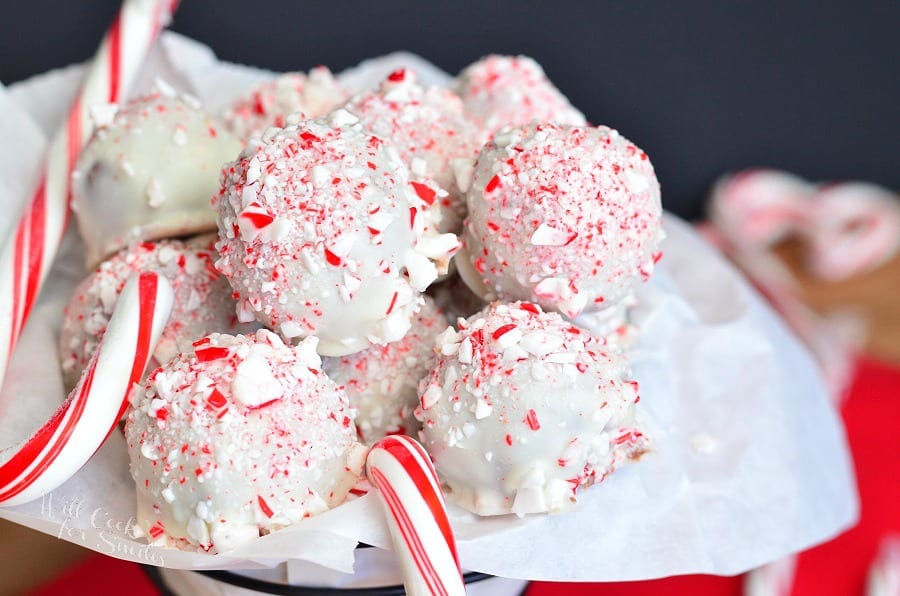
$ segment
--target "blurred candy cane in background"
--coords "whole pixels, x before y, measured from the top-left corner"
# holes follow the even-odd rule
[[[866,330],[861,319],[852,315],[824,316],[815,312],[804,302],[800,285],[792,272],[773,251],[778,244],[790,238],[800,239],[805,245],[805,267],[814,276],[825,281],[836,282],[869,272],[888,262],[900,250],[900,197],[886,189],[868,183],[856,182],[816,185],[791,174],[775,170],[759,169],[723,176],[714,186],[709,199],[709,221],[699,227],[705,236],[739,266],[809,349],[820,365],[837,407],[852,379],[855,357],[862,346]],[[752,571],[745,576],[744,593],[748,596],[790,596],[793,588],[797,562],[796,557],[787,557]],[[900,540],[886,541],[881,557],[872,565],[868,589],[870,595],[900,595]]]
[[[820,316],[805,304],[799,284],[791,271],[773,252],[774,247],[788,238],[799,238],[806,246],[806,268],[818,278],[829,281],[839,281],[871,271],[890,260],[900,248],[900,198],[886,189],[867,183],[851,182],[817,186],[791,174],[775,170],[760,169],[724,176],[714,185],[709,201],[709,221],[701,226],[701,231],[742,269],[811,351],[821,367],[835,400],[839,401],[852,376],[854,356],[862,344],[865,332],[861,320],[852,316]]]
[[[877,559],[870,569],[866,590],[867,596],[900,596],[900,534],[887,537],[883,542]]]

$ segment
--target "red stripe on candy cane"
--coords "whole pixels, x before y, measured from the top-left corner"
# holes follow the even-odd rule
[[[396,435],[383,438],[372,447],[366,462],[367,474],[382,501],[404,574],[407,591],[427,591],[433,594],[464,594],[464,586],[456,546],[437,478],[430,458],[418,442],[408,436]]]
[[[459,559],[451,527],[446,514],[446,508],[440,490],[440,485],[431,463],[430,457],[418,443],[406,436],[394,435],[385,438],[376,445],[388,451],[393,457],[399,461],[429,508],[450,550],[455,563],[459,568]],[[418,459],[413,453],[418,453]]]
[[[425,582],[429,590],[433,594],[447,595],[447,590],[436,571],[416,529],[393,486],[383,473],[377,467],[368,471],[374,483],[379,489],[400,531],[405,544],[408,548],[419,575]]]
[[[70,175],[93,124],[83,107],[104,102],[120,102],[126,95],[161,28],[178,3],[171,0],[124,0],[121,8],[88,68],[79,93],[62,128],[55,136],[48,149],[47,162],[30,205],[24,210],[13,235],[2,245],[0,259],[5,265],[0,275],[14,277],[0,296],[0,341],[4,347],[0,354],[0,383],[3,378],[15,345],[35,302],[55,256],[69,220]]]
[[[16,232],[13,251],[13,259],[12,302],[11,313],[12,321],[10,322],[9,355],[11,356],[20,333],[19,325],[22,319],[20,312],[21,307],[22,281],[24,265],[27,228],[23,226],[19,228]],[[1,362],[0,366],[4,366]]]
[[[80,97],[76,101],[69,115],[67,126],[67,171],[70,178],[74,169],[81,151],[84,141],[83,136],[82,113],[82,105]],[[67,190],[66,203],[68,206],[71,202],[71,187],[67,184]],[[63,231],[68,221],[70,211],[67,208]]]
[[[121,25],[122,17],[120,8],[109,30],[109,45],[108,43],[109,57],[108,67],[109,73],[109,90],[108,101],[111,103],[117,103],[121,97],[121,82],[120,78],[121,62]]]
[[[431,457],[425,450],[419,442],[414,440],[409,440],[405,442],[406,446],[414,450],[424,462],[428,464],[421,467],[425,470],[432,482],[435,492],[440,496],[440,482],[432,463]]]
[[[29,229],[27,249],[28,259],[28,268],[25,292],[25,298],[18,326],[20,332],[35,303],[44,266],[45,233],[46,215],[46,180],[42,182],[36,194],[28,215]]]
[[[15,485],[0,493],[0,502],[10,499],[32,484],[58,456],[82,417],[92,387],[97,359],[93,359],[76,396],[62,410],[64,414],[52,417],[26,444],[22,450],[0,468],[0,486],[6,486],[13,481],[12,475],[19,476],[31,467],[27,475],[17,481]],[[138,382],[149,359],[152,342],[151,338],[158,287],[158,277],[154,274],[142,273],[139,278],[140,318],[135,356],[125,393],[122,398],[121,405],[113,423],[107,432],[106,437],[112,432],[127,406],[127,394],[133,384]]]
[[[135,357],[129,378],[129,382],[115,422],[108,431],[107,438],[125,412],[128,403],[127,398],[132,385],[139,382],[147,363],[150,359],[153,344],[152,337],[152,332],[158,292],[158,275],[142,271],[138,279],[139,291],[140,315],[137,342],[135,350]]]
[[[51,418],[35,436],[36,441],[29,440],[29,448],[24,449],[5,465],[0,476],[0,486],[5,486],[10,475],[15,475],[15,482],[8,488],[0,492],[0,503],[18,495],[36,481],[57,457],[71,435],[76,425],[81,420],[94,377],[96,360],[94,359],[84,378],[81,388],[76,397],[69,402],[62,415]]]
[[[0,465],[0,505],[17,504],[37,498],[55,488],[74,475],[102,444],[114,428],[124,409],[130,389],[142,376],[170,312],[173,298],[171,285],[156,273],[143,273],[128,282],[118,300],[106,333],[76,388],[45,424],[16,450],[9,459]],[[131,367],[122,358],[131,358]]]

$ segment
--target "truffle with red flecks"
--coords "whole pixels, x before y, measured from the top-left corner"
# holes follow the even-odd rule
[[[503,303],[497,302],[460,324],[458,332],[450,327],[436,341],[437,363],[432,373],[420,383],[420,403],[415,416],[423,423],[422,441],[432,458],[449,500],[480,515],[523,514],[564,510],[575,502],[577,490],[602,480],[620,464],[643,453],[649,445],[636,418],[637,383],[628,379],[626,358],[595,336],[569,323],[555,313],[546,313],[531,302]]]
[[[586,125],[585,118],[552,83],[537,62],[526,56],[489,55],[470,65],[458,74],[451,87],[462,99],[466,116],[479,128],[479,140],[484,144],[494,132],[505,126],[521,126],[536,121],[572,125]]]
[[[648,279],[660,255],[658,246],[662,238],[660,187],[646,153],[612,129],[605,127],[578,127],[536,123],[499,132],[478,156],[467,197],[469,212],[462,237],[464,249],[457,260],[458,269],[468,285],[481,297],[530,300],[574,318],[583,313],[620,307],[639,281]]]
[[[419,426],[413,414],[418,401],[418,383],[429,372],[433,355],[432,347],[435,339],[447,326],[446,320],[431,298],[426,296],[423,306],[413,319],[411,328],[401,340],[382,346],[374,346],[366,350],[347,356],[323,359],[323,368],[329,376],[346,389],[352,407],[356,410],[355,421],[361,440],[371,444],[387,435],[400,434],[415,435]]]
[[[136,388],[131,397],[132,407],[124,427],[137,493],[137,524],[152,543],[213,553],[227,551],[243,543],[341,504],[361,474],[366,450],[358,442],[346,395],[322,372],[313,337],[291,348],[267,329],[250,336],[212,335],[197,341],[191,350],[151,373],[144,388]]]
[[[350,112],[339,110],[322,119],[301,121],[262,139],[252,139],[236,161],[225,167],[222,189],[216,200],[220,239],[217,246],[221,256],[215,266],[228,278],[239,299],[238,316],[243,322],[256,318],[288,339],[316,335],[321,355],[340,356],[402,339],[421,301],[419,295],[445,268],[460,244],[454,234],[440,234],[426,225],[422,214],[432,208],[414,189],[402,160],[389,144],[364,129]]]
[[[308,74],[296,72],[283,74],[273,79],[256,85],[247,95],[240,98],[224,113],[225,121],[230,130],[239,138],[245,141],[252,136],[260,136],[270,127],[283,127],[287,125],[287,117],[298,112],[311,119],[323,116],[347,100],[349,94],[334,77],[328,67],[320,66],[312,69]]]
[[[358,117],[364,128],[393,144],[409,168],[414,185],[425,200],[438,200],[442,210],[441,230],[458,232],[465,212],[465,199],[455,183],[453,164],[455,159],[471,160],[476,156],[481,144],[476,141],[476,129],[463,117],[463,107],[459,97],[447,89],[439,87],[424,88],[417,83],[415,73],[407,69],[399,69],[388,76],[376,90],[363,93],[353,98],[345,105],[345,109]]]
[[[222,164],[233,159],[240,150],[240,143],[192,97],[178,95],[164,83],[158,82],[159,92],[130,101],[115,112],[114,106],[96,106],[92,108],[97,124],[96,131],[83,150],[72,173],[72,208],[86,246],[86,260],[89,268],[95,267],[105,258],[135,242],[184,236],[215,230],[215,214],[209,207],[209,200],[216,194]]]
[[[254,326],[238,323],[235,313],[235,305],[230,286],[212,266],[217,256],[213,247],[214,236],[208,235],[186,242],[168,240],[141,243],[120,252],[104,262],[78,286],[65,310],[59,343],[64,381],[69,388],[74,386],[101,340],[120,294],[129,278],[143,271],[152,271],[164,275],[172,285],[175,295],[172,314],[153,353],[157,365],[164,363],[190,347],[193,341],[213,332],[242,333],[251,331]]]

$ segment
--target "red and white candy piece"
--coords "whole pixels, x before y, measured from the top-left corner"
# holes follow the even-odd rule
[[[892,534],[883,538],[876,560],[871,564],[869,569],[866,588],[866,596],[900,596],[900,536]]]
[[[373,446],[367,458],[366,467],[368,480],[376,487],[386,514],[396,553],[403,571],[407,594],[433,594],[448,595],[465,593],[455,542],[437,477],[428,454],[418,442],[408,436],[387,436]]]
[[[810,213],[808,228],[806,232],[811,248],[808,258],[808,267],[820,278],[831,281],[837,281],[873,270],[891,259],[900,247],[900,203],[896,194],[876,185],[858,182],[850,182],[825,186],[819,189]]]
[[[100,447],[122,416],[133,384],[139,381],[167,321],[173,302],[173,292],[167,280],[157,273],[142,273],[129,280],[122,293],[103,339],[76,387],[48,421],[20,446],[0,466],[0,506],[10,506],[28,502],[52,491],[74,475]]]
[[[178,0],[125,0],[87,70],[82,87],[71,108],[67,118],[50,145],[46,165],[30,204],[22,215],[17,226],[0,248],[0,385],[11,354],[52,264],[68,222],[71,173],[80,152],[93,130],[92,107],[101,104],[117,103],[126,97],[156,37],[178,4]]]
[[[796,555],[790,555],[755,569],[746,574],[742,593],[746,596],[791,596],[795,579],[797,559]]]
[[[810,202],[815,192],[815,187],[803,179],[789,173],[767,169],[752,169],[722,178],[716,182],[710,197],[710,219],[716,227],[727,235],[729,241],[743,248],[758,249],[770,246],[803,228],[809,212]]]

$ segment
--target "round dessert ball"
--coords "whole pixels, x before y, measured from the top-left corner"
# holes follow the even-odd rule
[[[255,318],[288,339],[317,335],[321,355],[339,356],[402,339],[421,302],[418,294],[434,281],[459,246],[454,234],[438,234],[426,225],[423,213],[432,208],[417,195],[401,159],[390,145],[364,129],[353,115],[340,109],[324,119],[302,121],[261,139],[252,139],[236,161],[226,167],[221,192],[216,200],[220,236],[218,269],[228,278],[239,299],[238,317],[244,322]]]
[[[637,382],[627,380],[627,364],[623,355],[608,348],[604,341],[569,323],[555,313],[546,313],[530,302],[496,303],[461,323],[458,331],[448,328],[436,341],[437,363],[432,373],[421,382],[421,403],[415,415],[423,423],[422,438],[451,501],[479,515],[523,514],[564,510],[575,502],[577,490],[602,480],[619,464],[642,453],[648,445],[636,419]]]
[[[249,336],[211,335],[196,342],[194,348],[150,374],[145,387],[134,390],[124,430],[137,489],[137,525],[155,544],[214,553],[230,550],[243,543],[341,504],[360,476],[366,449],[357,443],[346,394],[322,372],[313,337],[293,347],[286,346],[279,337],[266,329]]]
[[[660,188],[648,155],[613,129],[605,127],[578,127],[534,123],[523,127],[503,130],[479,153],[467,197],[469,213],[463,232],[464,252],[456,262],[461,274],[476,294],[510,300],[530,300],[574,318],[584,311],[597,311],[615,306],[630,295],[637,282],[648,279],[659,256],[658,246],[662,238]]]
[[[217,192],[222,165],[237,156],[242,146],[190,97],[176,96],[170,88],[162,87],[163,91],[136,99],[124,105],[109,122],[101,122],[79,157],[72,174],[72,207],[86,245],[86,260],[89,268],[96,267],[102,259],[135,242],[190,235],[215,230],[215,212],[210,209],[209,201]]]
[[[352,407],[356,410],[355,422],[361,441],[371,444],[387,435],[400,434],[414,436],[420,427],[413,414],[418,402],[418,383],[430,371],[435,338],[448,326],[444,317],[431,298],[426,296],[423,306],[413,319],[411,328],[401,340],[382,346],[376,346],[348,356],[323,359],[323,368],[329,376],[346,390]]]
[[[454,179],[453,159],[473,160],[480,148],[474,127],[464,118],[462,103],[457,95],[444,88],[435,87],[424,88],[417,83],[415,73],[407,69],[400,69],[390,74],[377,89],[356,96],[345,105],[345,109],[358,117],[365,128],[393,145],[409,168],[413,180],[417,181],[419,192],[425,194],[427,200],[439,200],[442,211],[441,230],[458,232],[465,212],[465,200]],[[438,185],[438,189],[428,188],[428,183],[432,180]]]
[[[479,129],[479,139],[482,144],[487,141],[494,132],[505,126],[520,126],[536,121],[580,126],[587,124],[584,115],[572,106],[566,97],[553,85],[537,62],[526,56],[489,55],[472,64],[459,73],[450,87],[462,98],[466,116]]]
[[[311,69],[308,75],[299,72],[282,74],[274,79],[258,84],[247,95],[240,98],[225,112],[226,125],[239,138],[245,141],[252,136],[260,136],[270,127],[285,127],[288,116],[299,112],[309,119],[323,116],[347,100],[348,93],[333,76],[328,67],[321,66]]]
[[[143,271],[157,272],[166,277],[171,284],[175,295],[172,313],[152,356],[158,365],[167,362],[181,352],[189,349],[193,341],[214,332],[241,333],[252,331],[253,325],[238,323],[235,313],[235,304],[229,284],[215,269],[213,264],[217,256],[213,247],[214,236],[208,235],[186,242],[168,240],[141,243],[122,251],[100,264],[97,269],[78,285],[65,310],[59,343],[64,381],[67,387],[74,387],[97,347],[105,332],[119,296],[128,280]]]

